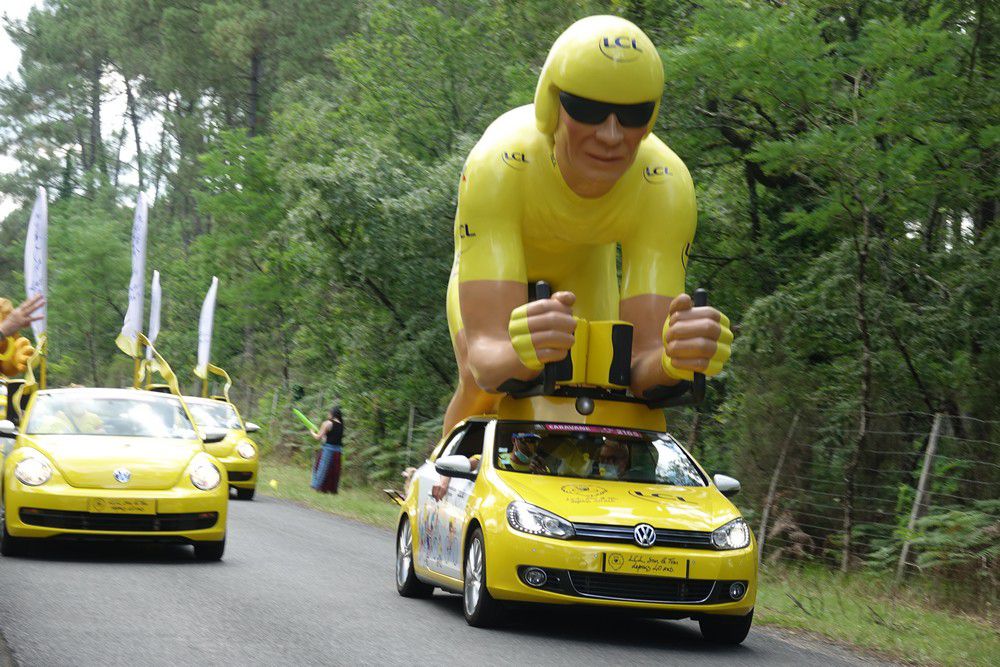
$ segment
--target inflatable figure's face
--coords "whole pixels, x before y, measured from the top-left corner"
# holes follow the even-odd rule
[[[624,127],[614,113],[610,114],[599,124],[588,124],[572,119],[563,107],[559,109],[559,121],[554,137],[556,159],[563,176],[569,186],[579,194],[584,194],[587,189],[583,184],[591,184],[606,192],[632,165],[640,144],[647,132],[647,127]]]

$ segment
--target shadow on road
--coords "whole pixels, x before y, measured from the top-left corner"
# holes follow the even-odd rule
[[[549,639],[580,644],[620,645],[634,648],[669,649],[676,653],[696,653],[703,656],[709,654],[722,658],[739,656],[742,660],[753,656],[752,647],[716,645],[704,641],[696,625],[690,622],[655,619],[611,612],[605,609],[592,609],[576,607],[532,605],[509,608],[501,627],[504,633],[528,637]],[[453,614],[457,623],[465,624],[461,596],[437,592],[430,602],[442,610]]]
[[[28,545],[25,555],[16,558],[39,561],[114,563],[126,562],[136,564],[173,564],[180,565],[207,564],[194,561],[192,547],[184,544],[117,541],[92,541],[46,540],[41,543]]]

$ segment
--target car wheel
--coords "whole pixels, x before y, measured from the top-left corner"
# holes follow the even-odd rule
[[[490,627],[496,624],[502,613],[501,605],[490,594],[487,586],[485,541],[481,530],[477,527],[473,532],[469,540],[465,559],[463,593],[463,611],[468,624],[474,627]]]
[[[412,531],[409,518],[407,516],[400,524],[397,536],[396,571],[396,585],[398,593],[403,597],[418,598],[426,598],[431,596],[433,592],[433,586],[423,583],[416,577],[413,564]]]
[[[253,499],[255,494],[255,488],[248,489],[236,488],[236,498],[239,500],[243,500],[248,501]]]
[[[204,562],[217,561],[221,560],[225,549],[226,538],[220,541],[216,541],[194,542],[194,554],[196,560]]]
[[[752,625],[753,609],[744,616],[706,616],[699,620],[700,629],[704,639],[714,643],[735,645],[743,642],[747,636]]]
[[[28,541],[24,538],[12,537],[8,532],[4,514],[0,511],[0,525],[2,525],[2,531],[0,531],[0,555],[6,557],[10,557],[22,555],[25,551]]]

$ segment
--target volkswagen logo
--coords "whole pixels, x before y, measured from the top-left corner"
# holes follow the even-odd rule
[[[128,469],[124,468],[119,468],[114,471],[113,475],[116,481],[120,483],[124,484],[129,482],[131,478],[131,473]]]
[[[656,540],[656,533],[654,528],[648,524],[639,524],[634,529],[634,539],[637,545],[644,548],[652,546]]]

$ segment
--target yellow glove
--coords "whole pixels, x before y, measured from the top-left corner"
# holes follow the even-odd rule
[[[728,317],[710,306],[692,307],[691,298],[684,293],[672,299],[669,314],[662,330],[664,349],[661,359],[663,370],[670,377],[681,380],[693,380],[693,372],[700,372],[708,376],[718,375],[730,356],[733,337]]]
[[[29,340],[24,337],[19,336],[15,337],[7,337],[0,345],[0,372],[8,376],[14,376],[22,373],[26,370],[28,361],[35,351]]]

